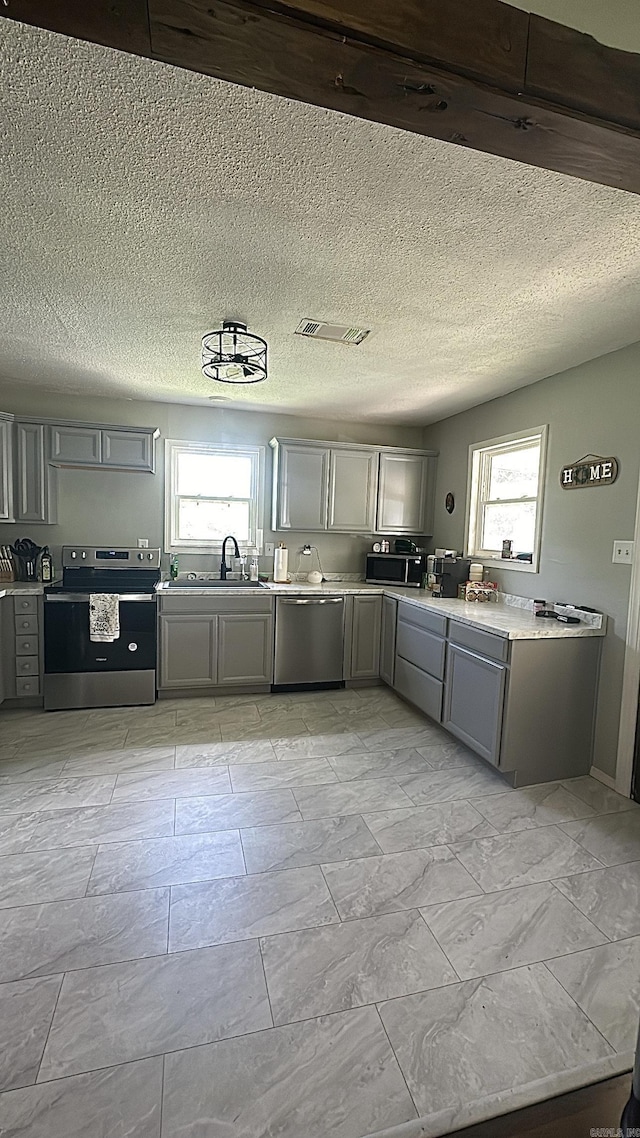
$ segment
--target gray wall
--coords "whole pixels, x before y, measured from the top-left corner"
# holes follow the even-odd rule
[[[62,544],[89,544],[105,542],[118,545],[135,545],[137,537],[148,538],[150,545],[163,547],[164,506],[164,439],[170,438],[212,442],[257,444],[267,447],[264,541],[275,540],[270,528],[271,476],[271,453],[267,443],[273,435],[412,447],[421,447],[421,427],[362,424],[209,407],[78,397],[60,397],[50,393],[36,394],[4,387],[0,392],[0,410],[38,416],[133,425],[157,426],[162,433],[157,445],[157,475],[63,469],[59,471],[59,523],[54,526],[0,525],[0,544],[14,540],[16,536],[29,536],[40,545],[48,544],[56,558]],[[276,540],[284,540],[289,547],[290,568],[295,571],[297,551],[306,540],[318,546],[325,572],[362,572],[364,552],[372,546],[369,538],[351,535],[279,533]],[[210,556],[180,554],[180,568],[207,571],[215,567]],[[273,562],[262,561],[266,570]]]
[[[439,449],[434,536],[434,545],[463,549],[469,444],[548,423],[549,431],[540,570],[538,574],[492,570],[492,575],[506,591],[526,596],[583,603],[608,613],[610,630],[603,647],[599,702],[597,711],[595,765],[611,776],[615,771],[625,637],[631,568],[611,563],[613,541],[617,538],[633,538],[640,462],[640,344],[636,344],[429,426],[423,434],[423,445]],[[560,467],[590,453],[616,456],[622,464],[618,480],[613,486],[564,492],[559,486]],[[450,517],[443,507],[447,491],[455,494],[456,509]]]

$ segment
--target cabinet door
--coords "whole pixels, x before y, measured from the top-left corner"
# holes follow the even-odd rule
[[[216,616],[195,616],[169,615],[160,617],[160,688],[185,688],[214,685],[216,681]]]
[[[286,444],[281,446],[279,455],[277,529],[291,529],[305,532],[327,530],[327,512],[330,451],[326,448],[310,446],[293,446]]]
[[[376,531],[387,534],[396,533],[405,533],[419,535],[425,533],[426,523],[429,458],[418,454],[395,454],[382,452],[380,456],[377,520]]]
[[[380,677],[390,686],[394,686],[395,656],[397,613],[397,601],[393,598],[383,596],[382,601],[381,635],[380,648]]]
[[[379,677],[380,636],[382,599],[380,595],[366,596],[355,595],[353,599],[353,611],[351,637],[351,662],[350,675],[351,679]]]
[[[14,521],[13,502],[13,422],[9,419],[0,419],[0,521]]]
[[[372,533],[375,526],[375,516],[378,462],[378,451],[331,450],[330,456],[328,530]]]
[[[18,423],[16,427],[17,453],[16,470],[17,474],[16,519],[20,521],[53,524],[57,521],[57,470],[48,463],[47,438],[45,425],[28,423]]]
[[[90,466],[98,466],[101,461],[101,437],[99,428],[88,426],[51,426],[51,461],[63,464]]]
[[[151,432],[120,429],[106,429],[101,431],[102,449],[102,465],[121,468],[154,472],[154,439]]]
[[[499,761],[507,667],[449,642],[444,707],[443,726],[483,757],[497,766]]]
[[[218,617],[218,664],[217,681],[218,685],[268,684],[272,682],[273,668],[273,621],[270,614],[225,614]]]

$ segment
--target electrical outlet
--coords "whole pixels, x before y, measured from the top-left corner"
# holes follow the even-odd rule
[[[144,538],[137,538],[137,547],[140,549],[149,547],[149,543],[148,539]]]
[[[265,556],[274,556],[275,547],[275,543],[271,543],[267,542],[264,546],[264,552]]]
[[[615,539],[613,547],[612,563],[616,564],[632,564],[634,555],[634,540]]]

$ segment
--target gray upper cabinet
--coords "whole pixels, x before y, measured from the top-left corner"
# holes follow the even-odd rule
[[[100,465],[102,449],[101,442],[101,433],[99,429],[90,425],[82,426],[73,426],[58,425],[51,426],[50,456],[51,462],[67,465]]]
[[[308,532],[329,532],[428,535],[432,528],[432,510],[436,452],[408,451],[362,445],[273,438],[270,444],[274,452],[272,528],[276,531],[286,529]]]
[[[17,477],[15,517],[17,521],[48,524],[54,524],[57,520],[57,471],[48,463],[48,451],[47,428],[42,424],[27,422],[17,422],[16,427],[16,473]]]
[[[330,455],[327,529],[335,531],[372,533],[375,526],[377,481],[378,475],[378,451],[372,450],[332,449]]]
[[[273,619],[271,613],[236,613],[234,614],[219,614],[218,619],[218,659],[217,684],[235,686],[245,684],[270,684],[273,676]]]
[[[432,527],[429,508],[432,491],[429,478],[432,459],[419,453],[403,452],[398,453],[381,452],[380,463],[376,531],[382,533],[430,534]]]
[[[155,472],[155,440],[159,433],[155,428],[142,428],[106,426],[100,424],[66,423],[49,421],[50,437],[49,460],[53,465],[68,466],[114,468],[127,471]]]
[[[506,665],[479,655],[455,643],[449,642],[444,705],[443,726],[484,758],[496,765],[499,764],[506,677],[508,669]]]
[[[353,607],[351,631],[351,648],[350,679],[377,678],[379,675],[380,638],[382,599],[379,594],[369,596],[356,594],[353,598]]]
[[[5,416],[0,413],[0,521],[14,521],[13,469],[13,416]]]
[[[151,472],[155,471],[154,456],[154,433],[148,430],[142,431],[131,429],[119,429],[110,428],[101,430],[102,465],[128,470],[137,470]]]
[[[274,511],[273,530],[289,529],[307,532],[326,530],[330,452],[329,447],[288,441],[277,445],[274,475]]]

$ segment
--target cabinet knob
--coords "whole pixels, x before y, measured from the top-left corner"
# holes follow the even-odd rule
[[[29,627],[29,622],[27,621],[25,621],[22,623],[22,627],[26,629]]]
[[[24,609],[28,609],[29,607],[29,602],[23,599],[22,606]]]
[[[22,643],[22,648],[26,650],[30,647],[28,646],[30,646],[28,641],[26,641]]]

